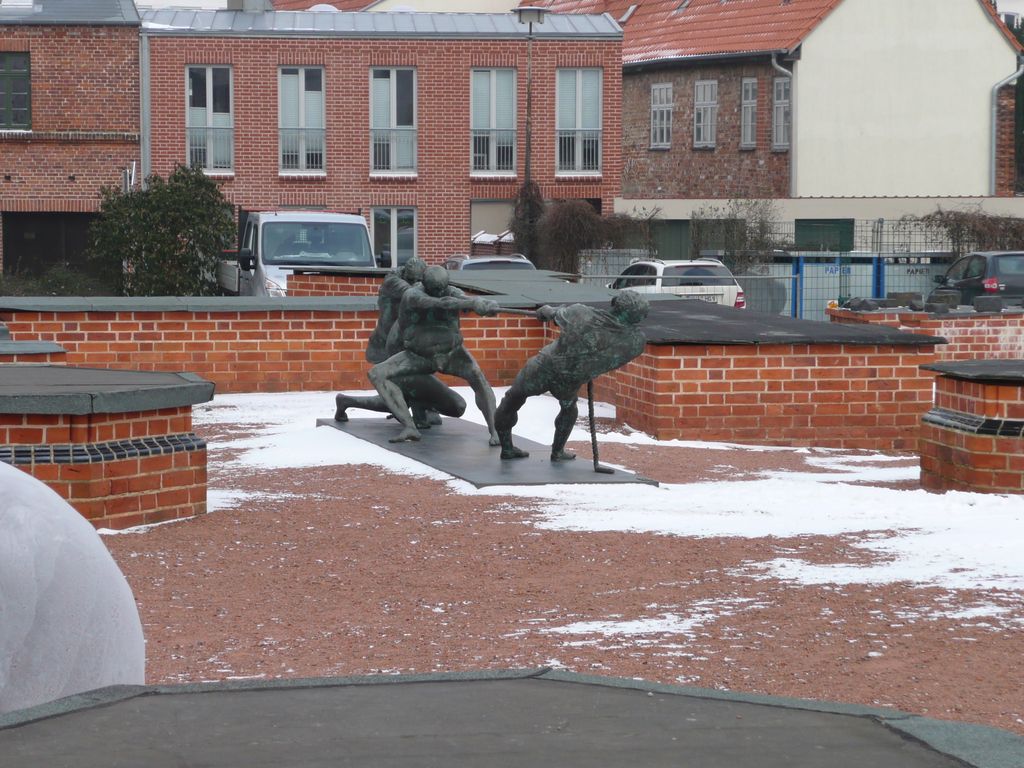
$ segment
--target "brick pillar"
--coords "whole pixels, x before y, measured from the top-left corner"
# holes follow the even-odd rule
[[[936,380],[935,407],[923,416],[919,444],[921,459],[921,486],[936,491],[957,490],[994,493],[1024,493],[1024,360],[994,361],[975,360],[924,366],[942,373]]]

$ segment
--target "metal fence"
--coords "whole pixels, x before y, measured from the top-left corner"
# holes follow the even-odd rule
[[[744,291],[750,310],[811,320],[827,320],[827,307],[853,297],[884,298],[893,293],[915,293],[926,295],[935,287],[934,277],[943,274],[957,254],[944,236],[912,221],[878,219],[873,221],[857,221],[844,237],[845,251],[829,250],[830,243],[821,243],[819,249],[775,251],[748,268],[738,268],[741,263],[749,263],[750,258],[735,259],[725,250],[705,249],[699,255],[720,258],[732,269]],[[634,260],[658,256],[645,250],[595,250],[581,252],[580,282],[595,285],[608,285]],[[796,226],[792,223],[772,223],[772,241],[783,243],[796,241]],[[806,245],[807,235],[804,231],[800,240]]]

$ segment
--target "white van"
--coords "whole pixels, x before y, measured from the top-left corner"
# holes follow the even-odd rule
[[[237,259],[222,260],[218,265],[217,280],[221,289],[230,295],[285,296],[287,274],[298,267],[338,267],[373,268],[377,266],[372,253],[367,223],[361,215],[305,211],[252,212],[247,219]]]

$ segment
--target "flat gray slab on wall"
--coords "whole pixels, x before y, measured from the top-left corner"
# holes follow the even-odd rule
[[[537,669],[415,676],[389,676],[103,689],[0,717],[0,750],[5,768],[114,768],[202,766],[209,768],[380,766],[474,766],[697,766],[711,768],[944,768],[1014,766],[1024,742],[1010,733],[910,716],[896,711],[818,702],[750,696]]]
[[[517,446],[530,452],[529,458],[505,461],[499,458],[500,448],[488,446],[488,433],[483,426],[460,419],[443,418],[443,424],[423,431],[423,440],[398,443],[387,442],[400,430],[395,421],[382,418],[366,418],[350,417],[349,422],[338,422],[333,419],[317,419],[317,425],[332,427],[467,481],[478,488],[487,486],[598,483],[658,483],[617,468],[613,474],[595,473],[592,460],[584,458],[566,462],[550,462],[550,447],[516,436],[515,442]]]
[[[731,308],[712,303],[689,299],[667,302],[652,302],[649,314],[642,327],[649,344],[706,344],[719,345],[766,344],[828,344],[932,346],[946,341],[939,337],[907,332],[880,325],[857,325],[806,320]]]
[[[1014,359],[992,360],[979,359],[977,360],[963,360],[923,365],[923,369],[938,372],[956,378],[978,381],[1005,382],[1017,383],[1024,382],[1024,359]]]
[[[74,367],[61,365],[39,365],[17,366],[4,366],[0,382],[0,413],[66,414],[115,413],[156,410],[206,402],[212,399],[215,385],[193,373],[153,372]]]

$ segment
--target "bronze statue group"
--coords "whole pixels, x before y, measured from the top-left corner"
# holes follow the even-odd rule
[[[645,340],[639,326],[648,313],[648,301],[640,294],[626,289],[612,296],[610,311],[579,304],[558,307],[542,306],[533,313],[539,320],[556,322],[560,330],[559,337],[526,362],[499,405],[480,367],[465,346],[460,328],[460,314],[468,310],[485,317],[504,311],[494,300],[466,296],[459,288],[449,285],[448,271],[414,257],[386,277],[378,293],[378,320],[366,350],[366,359],[373,364],[368,376],[379,395],[366,397],[337,394],[335,420],[348,421],[347,410],[352,407],[390,413],[402,428],[390,441],[421,440],[421,430],[440,424],[440,416],[462,417],[467,402],[434,374],[445,373],[465,380],[474,392],[476,404],[486,421],[490,446],[501,446],[501,459],[518,459],[529,455],[511,442],[519,411],[529,397],[549,392],[560,402],[550,460],[562,461],[576,458],[564,448],[578,416],[577,400],[580,387],[590,384],[595,377],[625,364],[643,352]]]

